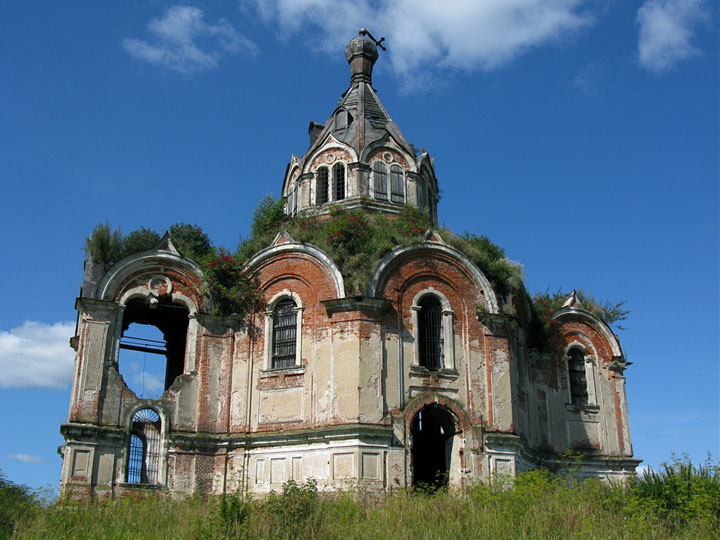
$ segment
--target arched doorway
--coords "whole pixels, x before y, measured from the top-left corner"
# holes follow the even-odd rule
[[[446,407],[436,404],[430,404],[421,409],[414,417],[411,426],[412,448],[413,486],[427,487],[434,490],[448,485],[454,438],[456,434],[456,422],[453,413]]]

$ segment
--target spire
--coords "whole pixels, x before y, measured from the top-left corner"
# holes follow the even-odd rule
[[[373,66],[378,58],[377,46],[385,50],[382,44],[383,38],[379,41],[375,40],[369,32],[362,27],[359,31],[359,36],[351,40],[345,50],[345,56],[351,68],[351,83],[361,82],[371,83]]]

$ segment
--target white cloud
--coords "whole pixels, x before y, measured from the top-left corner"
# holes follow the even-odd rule
[[[691,43],[695,27],[705,16],[704,0],[647,0],[637,11],[637,21],[640,27],[639,32],[638,50],[639,60],[642,66],[653,71],[664,71],[671,68],[680,61],[697,54],[697,50]]]
[[[8,455],[8,459],[11,460],[18,461],[26,463],[34,464],[38,464],[45,463],[45,460],[38,456],[26,454],[12,454]]]
[[[160,396],[164,390],[164,371],[160,370],[158,365],[152,366],[142,365],[138,362],[132,361],[127,362],[127,357],[140,356],[142,353],[127,351],[131,353],[120,359],[120,371],[129,387],[140,397],[156,398]]]
[[[74,364],[74,353],[69,344],[69,340],[74,334],[74,322],[60,322],[53,324],[28,321],[21,326],[7,331],[0,331],[0,387],[9,387],[24,388],[33,387],[61,389],[71,382]]]
[[[416,68],[426,63],[438,64],[444,67],[467,70],[496,68],[508,62],[528,49],[565,36],[592,21],[581,9],[586,0],[486,0],[480,3],[463,0],[426,1],[406,0],[244,0],[253,4],[266,22],[278,21],[282,33],[293,33],[307,27],[320,32],[320,36],[316,43],[322,48],[336,50],[347,43],[348,37],[356,33],[359,27],[367,27],[376,37],[387,36],[389,56],[394,70],[407,78],[414,78]],[[316,31],[310,39],[317,38]]]
[[[203,11],[193,6],[171,6],[162,17],[151,21],[147,27],[152,37],[151,41],[127,38],[123,42],[124,49],[138,59],[185,74],[202,71],[216,67],[223,53],[236,53],[242,51],[252,55],[257,54],[257,47],[253,42],[240,34],[223,18],[215,24],[205,23]]]

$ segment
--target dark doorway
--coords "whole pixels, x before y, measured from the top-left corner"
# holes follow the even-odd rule
[[[455,423],[453,414],[445,407],[435,404],[424,407],[416,415],[411,426],[412,446],[413,482],[414,487],[424,487],[431,490],[435,490],[448,485],[453,439],[455,434]]]

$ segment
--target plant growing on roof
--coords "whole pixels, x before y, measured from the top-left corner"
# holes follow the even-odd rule
[[[121,259],[131,254],[151,249],[157,245],[161,239],[160,235],[155,231],[148,228],[142,227],[139,229],[132,231],[122,239],[121,248]]]
[[[212,250],[212,244],[207,234],[199,226],[182,223],[177,223],[170,227],[169,233],[174,245],[183,256],[200,261]]]
[[[220,315],[234,314],[245,315],[259,311],[263,306],[263,297],[253,277],[248,271],[244,261],[234,257],[223,250],[217,250],[205,258],[203,266],[203,271],[206,282],[206,289],[212,301],[213,307],[213,313]]]
[[[122,242],[123,238],[120,229],[112,230],[108,222],[97,224],[94,228],[92,233],[86,240],[86,246],[85,248],[88,259],[96,263],[100,263],[107,267],[111,266],[120,259],[123,251],[122,246]]]

